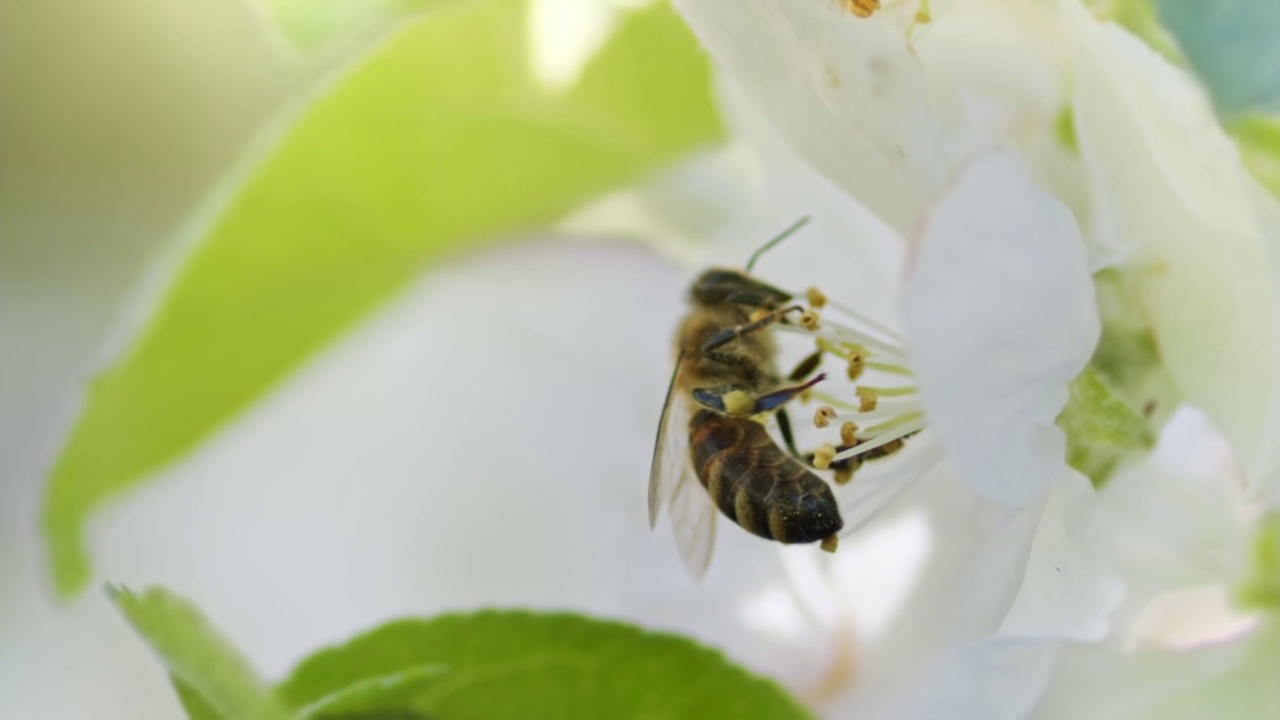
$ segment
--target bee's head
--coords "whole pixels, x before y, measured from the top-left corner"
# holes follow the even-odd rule
[[[710,269],[701,274],[693,283],[690,290],[690,296],[693,302],[702,306],[711,306],[728,303],[762,307],[775,307],[791,299],[791,294],[756,280],[741,271],[726,269]]]

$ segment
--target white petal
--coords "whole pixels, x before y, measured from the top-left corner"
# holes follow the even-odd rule
[[[916,230],[903,298],[903,320],[912,344],[912,362],[930,424],[945,444],[950,462],[977,494],[1012,507],[1027,503],[1056,478],[1064,462],[1065,438],[1054,422],[1067,400],[1066,384],[1086,366],[1101,332],[1083,243],[1070,213],[1059,201],[1037,189],[1023,163],[1009,151],[997,151],[980,156],[963,169]]]
[[[1088,478],[1070,468],[1066,468],[1055,483],[1041,514],[1020,589],[1000,628],[1000,635],[1028,638],[1063,638],[1078,641],[1099,640],[1106,636],[1109,626],[1108,617],[1124,598],[1124,582],[1112,560],[1108,519]]]
[[[1277,249],[1264,246],[1264,225],[1254,201],[1275,204],[1273,199],[1260,200],[1256,184],[1241,166],[1235,147],[1220,128],[1205,97],[1193,80],[1121,28],[1094,20],[1075,0],[1063,1],[1073,39],[1076,127],[1082,152],[1093,173],[1103,223],[1118,235],[1117,242],[1138,244],[1132,272],[1141,282],[1140,295],[1156,336],[1162,358],[1187,400],[1206,410],[1229,439],[1257,492],[1280,476],[1280,452],[1274,446],[1280,438],[1280,331],[1276,289]]]
[[[933,668],[921,688],[913,693],[903,718],[1025,718],[1037,702],[1050,679],[1057,651],[1067,641],[1096,641],[1107,635],[1110,614],[1123,598],[1124,585],[1110,558],[1109,533],[1100,503],[1087,479],[1066,467],[1051,490],[1041,501],[1018,510],[988,540],[950,597],[957,643]]]
[[[1028,716],[1051,679],[1054,663],[1060,644],[1055,642],[1004,638],[989,638],[967,644],[952,651],[933,670],[902,713],[893,716],[902,720],[1019,720]]]
[[[931,114],[928,85],[919,62],[907,46],[903,28],[880,14],[862,21],[825,0],[798,2],[786,0],[678,0],[674,3],[723,71],[743,90],[804,158],[904,235],[932,193],[944,182],[952,163],[943,147],[942,132]]]
[[[1109,616],[1124,598],[1124,582],[1112,560],[1108,519],[1093,488],[1085,476],[1064,466],[1051,491],[1040,501],[1016,511],[990,539],[969,570],[956,596],[959,633],[979,637],[990,634],[1032,640],[1098,641],[1108,634]]]
[[[1126,580],[1129,596],[1116,617],[1117,626],[1126,627],[1147,610],[1152,601],[1173,591],[1240,578],[1246,569],[1247,524],[1231,488],[1234,472],[1225,442],[1210,429],[1204,414],[1185,407],[1174,414],[1163,429],[1157,449],[1146,460],[1114,476],[1099,494],[1111,521],[1115,559]]]

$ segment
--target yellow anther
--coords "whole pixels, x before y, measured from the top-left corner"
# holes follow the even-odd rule
[[[876,410],[878,403],[878,393],[873,389],[865,387],[857,387],[856,392],[859,399],[859,412],[870,412]]]
[[[837,416],[836,410],[829,406],[820,406],[815,412],[813,421],[816,428],[827,428],[831,420]]]
[[[745,392],[740,390],[734,390],[725,394],[722,398],[726,413],[733,416],[741,416],[750,414],[755,406],[755,402],[753,398]]]
[[[834,472],[834,480],[837,485],[844,485],[849,483],[853,478],[854,473],[852,467],[842,467]]]
[[[820,548],[824,551],[831,553],[834,553],[837,549],[839,540],[837,535],[833,534],[823,539],[820,544]]]
[[[870,16],[881,7],[880,0],[844,0],[844,7],[851,13],[860,18],[866,18]]]
[[[805,310],[802,314],[799,321],[800,325],[807,330],[814,331],[818,330],[820,326],[820,316],[815,310]]]
[[[830,444],[823,444],[815,450],[813,462],[814,467],[821,469],[828,469],[834,461],[836,450],[834,446]]]
[[[827,299],[825,295],[816,287],[811,287],[806,292],[807,303],[814,309],[821,309],[825,306]]]
[[[848,379],[852,382],[857,380],[865,370],[866,362],[865,356],[860,352],[853,352],[848,358],[847,373]]]
[[[840,431],[842,445],[843,444],[851,446],[857,444],[858,440],[856,435],[858,427],[853,421],[847,421],[842,424]]]

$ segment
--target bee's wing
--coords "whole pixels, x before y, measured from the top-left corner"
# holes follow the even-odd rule
[[[686,567],[693,579],[700,580],[708,568],[714,547],[716,520],[716,509],[696,476],[688,450],[688,426],[692,409],[692,398],[677,391],[676,387],[681,361],[678,357],[668,389],[656,439],[648,491],[649,517],[651,528],[655,526],[662,505],[667,504],[678,549]]]

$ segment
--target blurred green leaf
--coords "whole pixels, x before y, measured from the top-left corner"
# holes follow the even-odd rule
[[[728,663],[721,655],[678,636],[646,632],[632,626],[571,615],[488,611],[390,623],[304,661],[278,689],[280,698],[296,710],[329,703],[326,699],[356,685],[365,689],[358,703],[346,703],[341,712],[412,711],[451,720],[552,717],[564,720],[610,718],[724,718],[784,720],[809,715],[773,683],[753,676]],[[386,697],[375,692],[388,679],[403,678],[407,673],[418,678],[416,682],[390,681]]]
[[[189,720],[232,720],[229,716],[224,714],[212,705],[194,688],[189,684],[171,675],[170,680]]]
[[[170,673],[184,706],[195,720],[216,720],[223,718],[242,720],[284,720],[289,716],[248,663],[207,621],[199,611],[183,599],[163,589],[151,588],[138,595],[122,588],[109,588],[107,592],[127,619],[158,655]]]
[[[402,29],[336,81],[306,108],[231,197],[208,214],[213,217],[134,346],[92,382],[86,405],[51,473],[44,519],[56,587],[63,596],[82,591],[91,576],[82,527],[95,507],[196,446],[335,336],[379,305],[437,258],[477,247],[503,234],[544,224],[612,186],[626,183],[720,134],[705,58],[685,27],[665,4],[629,16],[571,89],[557,92],[542,85],[529,70],[525,4],[517,0],[446,2]]]
[[[1221,115],[1230,119],[1246,113],[1280,112],[1280,3],[1276,0],[1156,0],[1159,19],[1176,40],[1188,62],[1208,88]]]

